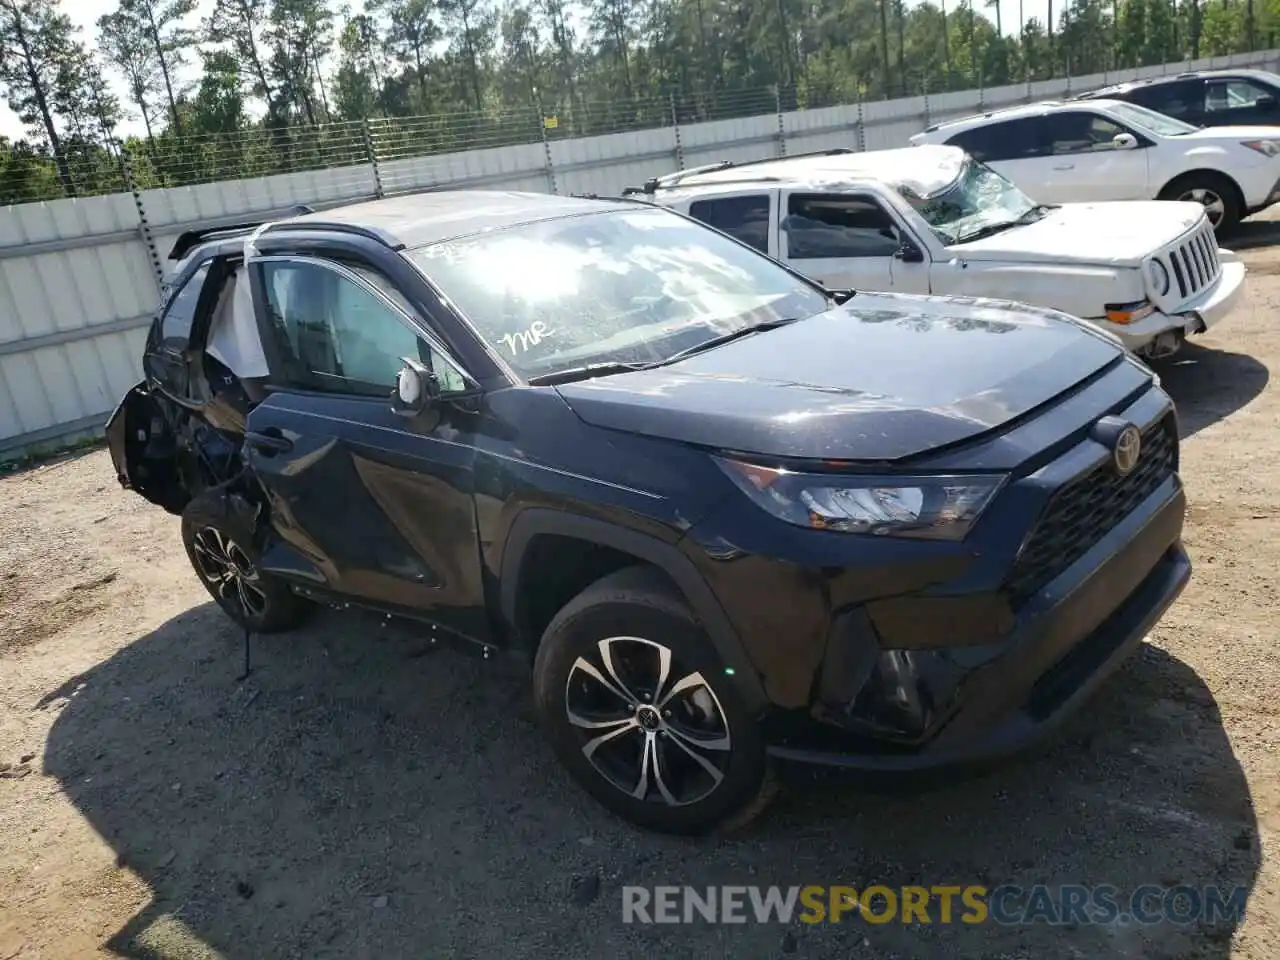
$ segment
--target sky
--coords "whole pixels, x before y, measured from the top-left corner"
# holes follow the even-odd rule
[[[99,17],[114,10],[119,0],[62,0],[63,9],[81,30],[80,38],[91,46],[97,46],[97,22]],[[1043,22],[1046,17],[1049,0],[999,0],[1005,34],[1017,34],[1020,7],[1024,18],[1037,17]],[[25,136],[23,125],[5,103],[0,103],[0,135],[14,140]],[[123,105],[128,105],[128,93],[123,81],[114,71],[108,69],[108,78]],[[213,6],[213,0],[198,0],[196,12],[189,18],[188,25],[194,28]],[[121,125],[120,134],[125,136],[142,132],[141,119],[136,117]],[[993,20],[995,9],[983,10],[983,0],[975,0],[975,6]],[[193,80],[199,59],[193,56],[187,70]],[[948,1],[948,9],[958,4]],[[909,0],[908,7],[915,5]]]

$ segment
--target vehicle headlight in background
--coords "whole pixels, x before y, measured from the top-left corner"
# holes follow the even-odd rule
[[[1171,283],[1169,272],[1162,262],[1154,258],[1147,263],[1148,276],[1151,283],[1158,296],[1162,296],[1168,293]]]
[[[967,533],[1003,483],[1003,476],[911,476],[895,477],[800,473],[716,456],[717,464],[752,501],[778,518],[798,526],[831,531],[928,539],[961,540]]]
[[[1267,157],[1274,157],[1280,154],[1280,142],[1270,139],[1261,140],[1241,141],[1242,145]]]

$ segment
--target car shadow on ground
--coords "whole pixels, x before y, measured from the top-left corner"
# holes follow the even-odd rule
[[[1239,410],[1260,394],[1269,383],[1269,370],[1262,362],[1250,356],[1225,350],[1208,348],[1192,342],[1186,344],[1173,357],[1152,362],[1165,390],[1173,397],[1177,408],[1181,437],[1185,439]]]
[[[690,841],[644,834],[612,818],[567,780],[529,716],[528,670],[510,660],[483,661],[357,617],[327,613],[296,634],[255,640],[255,670],[240,682],[240,637],[217,608],[208,603],[178,616],[32,706],[58,712],[42,761],[71,801],[152,890],[152,898],[107,944],[117,954],[133,957],[195,956],[210,948],[226,958],[461,956],[545,957],[715,956],[1067,956],[1099,958],[1228,957],[1235,921],[1221,918],[1183,924],[943,924],[935,906],[929,922],[874,924],[850,915],[838,924],[646,925],[621,922],[623,885],[955,885],[1111,884],[1126,893],[1146,884],[1252,890],[1261,861],[1253,805],[1212,696],[1193,670],[1156,648],[1147,646],[1042,753],[989,774],[921,792],[869,791],[827,779],[798,778],[756,825],[737,838]]]
[[[1270,246],[1280,243],[1280,220],[1259,218],[1243,220],[1224,236],[1219,238],[1220,245],[1228,249],[1238,252],[1249,249]]]

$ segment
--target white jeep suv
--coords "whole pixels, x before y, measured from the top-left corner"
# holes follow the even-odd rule
[[[1071,101],[1053,101],[1007,109],[936,124],[909,139],[912,144],[947,144],[959,146],[1012,181],[1037,201],[1045,203],[1123,200],[1180,200],[1200,203],[1218,232],[1230,229],[1243,217],[1280,202],[1280,126],[1231,126],[1202,128],[1131,103],[1118,100],[1090,99]]]
[[[623,191],[690,215],[782,261],[828,287],[989,298],[1028,303],[1075,315],[1116,336],[1129,350],[1150,359],[1177,351],[1187,334],[1202,332],[1229,312],[1243,290],[1245,267],[1232,252],[1219,250],[1204,209],[1191,203],[1125,202],[1048,206],[1037,204],[1007,180],[957,147],[927,146],[868,152],[844,150],[750,163],[725,162],[671,174]]]

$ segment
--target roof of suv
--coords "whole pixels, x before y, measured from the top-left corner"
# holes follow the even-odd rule
[[[336,226],[356,227],[378,232],[394,245],[410,249],[460,237],[530,222],[616,209],[617,203],[606,200],[512,191],[456,190],[430,192],[363,202],[290,218],[289,224],[313,224],[317,227]]]
[[[1040,102],[1004,108],[947,120],[930,125],[921,133],[911,138],[913,142],[928,135],[943,131],[956,131],[970,127],[981,126],[989,122],[1000,122],[1022,118],[1039,116],[1060,110],[1079,109],[1074,102],[1063,100],[1048,100]],[[1093,104],[1097,106],[1107,106],[1107,100],[1098,97]],[[1123,101],[1112,101],[1117,104]]]
[[[458,190],[432,191],[350,204],[318,212],[300,204],[294,213],[273,219],[221,225],[184,232],[178,237],[168,259],[181,261],[196,249],[238,237],[257,229],[265,233],[309,228],[339,230],[371,236],[394,249],[409,249],[520,224],[616,209],[616,202],[584,197],[566,197],[530,192],[508,191]]]
[[[645,193],[668,195],[675,193],[718,194],[752,185],[816,186],[870,181],[884,183],[896,188],[907,187],[922,196],[932,195],[954,182],[965,162],[965,152],[954,146],[928,145],[860,152],[827,152],[806,156],[774,158],[693,169],[657,178],[652,191],[646,187]]]
[[[1152,86],[1158,86],[1193,79],[1208,79],[1224,77],[1264,79],[1274,83],[1274,75],[1267,71],[1254,68],[1228,69],[1192,71],[1131,80],[1109,85],[1077,95],[1071,99],[1101,99],[1113,94],[1123,94],[1135,89]]]

